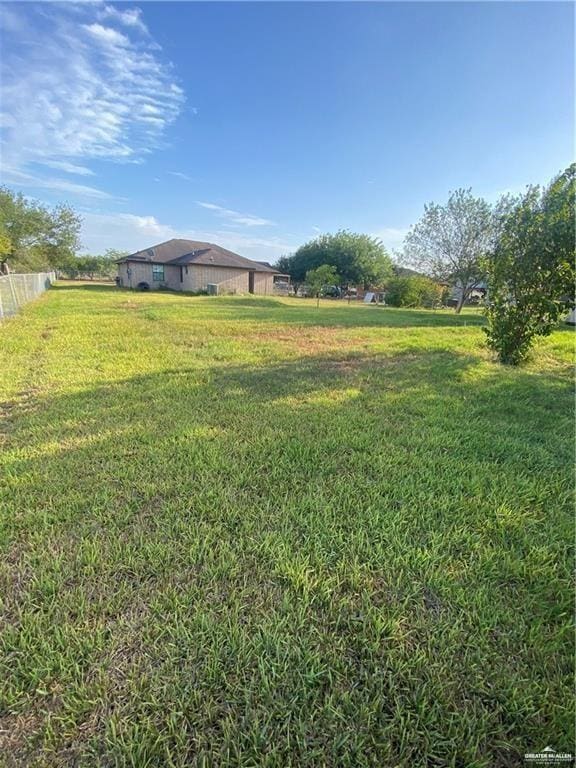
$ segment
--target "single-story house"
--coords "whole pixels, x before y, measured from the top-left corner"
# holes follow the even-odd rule
[[[215,244],[181,239],[173,239],[118,259],[118,284],[123,287],[147,290],[166,288],[178,291],[243,294],[248,293],[267,295],[283,293],[289,278],[265,262],[252,261]]]

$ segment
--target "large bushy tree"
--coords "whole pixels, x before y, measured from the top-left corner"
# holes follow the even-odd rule
[[[280,270],[290,275],[294,283],[301,283],[306,279],[306,273],[323,265],[333,266],[344,284],[371,286],[379,286],[387,276],[392,275],[392,263],[383,245],[377,238],[344,230],[340,230],[334,234],[324,234],[303,245],[291,256],[282,257],[277,264]]]
[[[491,207],[485,200],[473,196],[470,189],[458,189],[450,194],[447,203],[443,205],[432,203],[425,206],[424,214],[418,223],[411,228],[406,238],[404,248],[404,261],[437,280],[449,282],[461,290],[456,310],[458,314],[473,289],[485,279],[484,259],[491,250],[494,239],[494,219]]]
[[[0,186],[0,239],[2,243],[1,259],[7,262],[10,268],[15,271],[39,271],[45,269],[61,269],[69,265],[79,247],[79,238],[81,218],[71,207],[65,204],[59,204],[51,208],[25,198],[22,194]]]
[[[516,365],[526,357],[536,336],[549,334],[569,307],[574,306],[575,254],[575,215],[576,163],[553,180],[548,188],[529,187],[525,193],[515,198],[507,198],[501,202],[500,231],[494,250],[487,263],[488,273],[488,344],[498,355],[501,362]]]

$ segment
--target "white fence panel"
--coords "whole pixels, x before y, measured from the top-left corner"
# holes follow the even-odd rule
[[[13,274],[0,276],[0,319],[16,314],[20,307],[27,302],[35,298],[45,291],[55,281],[56,277],[54,272],[49,272],[45,273]]]

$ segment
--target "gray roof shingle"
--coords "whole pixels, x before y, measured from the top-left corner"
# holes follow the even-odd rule
[[[129,261],[142,261],[175,265],[195,264],[245,269],[278,274],[278,271],[267,264],[250,260],[220,246],[204,242],[179,239],[171,239],[171,240],[134,253],[120,259],[118,263]]]

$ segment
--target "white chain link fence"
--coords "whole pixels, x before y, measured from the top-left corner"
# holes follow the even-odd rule
[[[22,305],[38,296],[50,287],[56,276],[54,272],[45,273],[17,274],[12,274],[0,276],[0,319],[13,315],[17,312]]]

